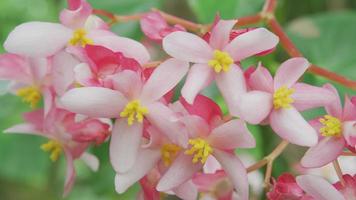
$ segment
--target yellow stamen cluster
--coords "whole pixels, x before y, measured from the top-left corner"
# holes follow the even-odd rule
[[[145,107],[141,106],[140,101],[138,100],[134,100],[130,102],[129,102],[124,109],[120,114],[120,117],[127,117],[127,121],[130,126],[132,125],[136,118],[137,121],[142,123],[145,115],[148,113],[148,109]]]
[[[24,87],[17,90],[17,95],[22,98],[23,101],[30,104],[31,107],[34,108],[36,107],[41,98],[41,94],[38,88],[33,86],[28,86],[30,87]]]
[[[79,44],[83,47],[84,47],[88,44],[93,44],[93,41],[87,37],[86,38],[87,33],[85,29],[78,29],[73,32],[73,37],[69,40],[69,44],[74,46],[78,44]]]
[[[214,53],[214,58],[208,62],[208,65],[212,67],[216,73],[218,73],[222,71],[227,72],[230,68],[230,66],[233,62],[233,60],[228,53],[219,50],[215,50]]]
[[[330,115],[325,115],[324,117],[319,120],[324,126],[321,129],[320,127],[320,131],[323,136],[340,136],[342,132],[342,125],[341,121],[337,118]]]
[[[289,88],[285,86],[282,86],[274,92],[273,97],[273,104],[275,109],[286,108],[290,108],[291,106],[290,104],[294,102],[294,100],[289,96],[295,92],[296,91],[292,88]]]
[[[190,146],[191,144],[191,148],[190,149],[185,151],[185,154],[190,155],[194,155],[192,161],[193,163],[197,163],[200,159],[200,161],[203,165],[206,161],[208,157],[213,151],[213,150],[209,143],[205,140],[200,138],[195,138],[197,139],[190,139],[189,142]]]
[[[165,165],[166,166],[170,166],[176,157],[178,153],[181,149],[182,148],[174,144],[164,144],[161,148],[161,153],[162,159]]]
[[[62,152],[62,148],[61,144],[57,141],[53,140],[51,140],[46,143],[41,145],[41,149],[46,152],[51,152],[50,157],[50,158],[53,162],[58,160],[59,157]]]

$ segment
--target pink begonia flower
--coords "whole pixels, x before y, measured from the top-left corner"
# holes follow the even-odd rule
[[[320,176],[310,175],[302,175],[295,178],[299,186],[309,195],[313,197],[313,200],[355,200],[356,196],[356,176],[344,175],[343,176],[345,183],[343,187],[340,182],[333,185],[328,182]]]
[[[69,47],[70,51],[81,51],[79,49],[86,46],[88,44],[92,44],[104,46],[116,52],[121,52],[128,57],[134,58],[141,64],[146,63],[150,58],[148,52],[144,46],[138,42],[128,38],[118,36],[108,30],[108,26],[99,18],[93,15],[91,6],[84,0],[79,1],[74,1],[69,4],[70,9],[64,9],[60,14],[61,23],[37,22],[30,22],[24,23],[16,27],[8,36],[4,44],[4,48],[9,52],[32,57],[47,57],[53,55],[67,47]]]
[[[303,190],[297,183],[294,176],[288,173],[283,173],[285,174],[280,175],[277,180],[273,180],[272,184],[273,186],[271,190],[267,194],[268,199],[271,200],[310,200],[314,199],[309,196],[307,196]]]
[[[184,115],[181,119],[185,124],[188,129],[190,139],[188,148],[178,154],[175,160],[160,180],[157,186],[157,191],[168,191],[180,185],[193,177],[195,173],[202,169],[209,156],[213,156],[217,159],[228,176],[239,196],[243,200],[248,200],[248,186],[247,173],[245,168],[237,156],[233,153],[236,148],[250,148],[255,146],[255,140],[247,128],[245,123],[239,119],[231,120],[227,122],[216,123],[216,121],[212,120],[208,122],[203,118],[197,115]],[[193,106],[199,104],[194,101]]]
[[[146,36],[152,40],[159,42],[161,42],[163,38],[167,35],[172,32],[179,31],[186,31],[184,27],[180,25],[169,26],[168,24],[159,12],[149,12],[142,17],[140,21],[141,28],[143,32]]]
[[[311,121],[311,123],[315,129],[319,134],[319,141],[316,145],[311,147],[305,154],[301,161],[302,166],[307,167],[320,167],[325,165],[331,162],[337,158],[342,152],[345,146],[348,145],[353,149],[355,149],[356,141],[356,104],[353,103],[348,96],[345,96],[345,103],[343,109],[336,88],[329,84],[325,84],[324,88],[332,92],[336,98],[335,99],[332,104],[326,106],[327,115]]]
[[[215,79],[218,87],[223,96],[228,107],[231,115],[239,117],[251,123],[258,123],[263,120],[257,114],[243,115],[240,111],[241,107],[238,101],[243,94],[248,94],[242,70],[239,65],[240,61],[246,58],[276,47],[279,40],[274,34],[263,28],[259,28],[240,35],[230,42],[229,39],[231,30],[236,23],[236,20],[220,20],[212,30],[209,43],[203,39],[193,34],[179,31],[167,35],[163,40],[163,49],[171,56],[178,59],[194,63],[188,74],[185,84],[182,89],[182,95],[188,103],[193,103],[196,96],[201,90],[207,86]],[[266,109],[255,110],[260,108],[259,103],[268,100],[265,94],[258,91],[256,91],[249,96],[253,96],[256,106],[249,111],[256,113],[263,115]]]
[[[75,80],[82,86],[94,86],[112,88],[113,86],[111,78],[116,74],[124,70],[129,70],[136,71],[141,69],[140,64],[134,59],[125,57],[122,53],[118,52],[114,52],[102,46],[88,45],[85,48],[85,53],[87,57],[87,63],[81,63],[75,67]]]
[[[219,170],[212,174],[198,173],[194,175],[193,179],[192,179],[194,184],[197,185],[199,192],[201,192],[200,199],[206,199],[227,200],[232,200],[233,198],[233,191],[234,187],[233,186],[229,180],[226,174],[223,170]]]
[[[242,115],[252,115],[251,110],[255,109],[256,113],[262,109],[267,110],[265,117],[269,117],[265,120],[268,120],[273,130],[281,137],[291,143],[303,146],[312,146],[316,144],[318,139],[317,133],[313,128],[302,116],[298,111],[302,111],[307,109],[324,106],[334,101],[335,97],[332,92],[326,89],[309,85],[304,83],[297,83],[298,80],[311,64],[304,58],[298,57],[300,58],[292,58],[281,64],[276,73],[274,79],[272,77],[268,70],[262,66],[259,66],[254,72],[249,75],[248,84],[251,89],[263,91],[267,97],[268,101],[260,102],[259,108],[255,107],[255,104],[251,103],[255,101],[255,95],[245,95],[240,99],[241,111]]]
[[[50,152],[50,159],[54,161],[58,160],[61,154],[64,154],[67,162],[67,169],[63,195],[65,196],[70,192],[75,180],[75,170],[73,161],[77,159],[81,159],[95,172],[99,166],[99,161],[95,156],[85,152],[90,143],[88,142],[78,142],[73,137],[78,131],[75,127],[79,124],[73,120],[75,114],[64,110],[53,108],[48,115],[44,118],[43,110],[38,110],[27,113],[24,114],[25,123],[16,125],[4,131],[6,133],[14,133],[31,134],[45,137],[50,140],[46,143],[41,145],[41,149],[47,152]],[[88,128],[80,130],[80,134],[85,135],[90,135],[94,132],[101,133],[107,136],[109,125],[94,119],[91,119],[80,122],[79,126],[86,127]]]
[[[135,163],[141,143],[141,139],[143,130],[143,120],[146,119],[168,136],[171,141],[175,143],[183,146],[187,144],[187,137],[185,133],[180,130],[180,123],[174,122],[170,119],[174,114],[171,110],[160,101],[163,96],[178,84],[185,74],[188,69],[188,63],[173,59],[168,59],[156,68],[147,81],[143,82],[140,75],[136,72],[129,70],[125,70],[117,74],[114,80],[114,90],[106,88],[96,87],[89,87],[77,88],[70,90],[62,96],[61,101],[64,108],[76,113],[92,117],[98,117],[113,118],[117,119],[113,128],[110,146],[110,160],[115,170],[119,173],[127,172]]]
[[[166,170],[172,163],[176,157],[183,148],[177,144],[173,143],[166,136],[153,126],[149,126],[146,130],[150,136],[150,140],[148,144],[144,145],[144,148],[140,149],[135,163],[133,167],[128,171],[124,173],[117,173],[115,177],[115,188],[118,193],[124,193],[128,188],[148,174],[157,166],[159,167],[160,171]],[[171,190],[178,196],[183,199],[189,199],[196,200],[198,193],[195,187],[191,186],[191,182],[187,182]],[[151,189],[156,190],[155,187]]]
[[[12,54],[2,54],[0,57],[0,80],[10,80],[11,82],[9,89],[10,92],[22,98],[23,101],[29,104],[34,109],[40,102],[42,95],[44,99],[45,111],[47,113],[52,105],[53,99],[53,94],[50,88],[50,80],[48,76],[50,71],[49,63],[49,59],[39,58],[26,58],[18,55]]]

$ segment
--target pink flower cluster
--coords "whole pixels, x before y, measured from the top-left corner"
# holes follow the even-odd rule
[[[356,142],[356,97],[346,97],[343,109],[336,89],[330,84],[319,87],[297,82],[311,64],[304,58],[292,58],[282,63],[273,77],[262,64],[244,71],[241,67],[241,61],[249,57],[270,53],[278,45],[279,38],[265,28],[233,30],[236,20],[217,20],[211,31],[203,37],[188,32],[178,24],[172,27],[157,13],[149,13],[141,19],[141,27],[147,37],[161,44],[163,49],[170,57],[155,68],[144,68],[151,58],[145,46],[138,42],[111,32],[108,25],[93,13],[91,6],[84,0],[68,0],[69,6],[60,13],[60,23],[30,22],[19,25],[10,33],[4,45],[8,53],[0,55],[0,78],[11,81],[8,91],[22,98],[24,102],[29,103],[34,111],[24,114],[25,123],[16,125],[6,130],[7,133],[27,133],[47,137],[49,141],[40,147],[50,153],[50,158],[55,162],[63,153],[67,162],[67,173],[64,190],[65,196],[70,191],[75,179],[74,160],[80,159],[86,162],[91,169],[98,170],[99,160],[86,151],[91,144],[99,145],[109,140],[110,161],[116,173],[115,186],[117,193],[123,193],[137,181],[143,186],[138,198],[149,200],[160,198],[161,193],[174,194],[183,199],[196,199],[199,192],[214,199],[249,199],[249,188],[246,168],[234,151],[239,148],[255,148],[256,142],[245,123],[269,125],[277,135],[293,144],[310,147],[300,163],[305,167],[319,167],[334,161],[346,147],[355,152]],[[269,199],[321,199],[316,195],[328,189],[334,199],[341,199],[346,190],[341,187],[334,189],[322,180],[305,175],[298,177],[296,183],[293,177],[287,176],[278,180],[273,191],[268,194]],[[217,86],[232,117],[226,121],[219,106],[211,99],[201,95],[201,91],[214,82]],[[306,121],[299,112],[324,106],[328,114],[310,122]],[[172,100],[179,82],[184,82],[177,102]],[[349,177],[351,189],[355,192],[355,180]]]

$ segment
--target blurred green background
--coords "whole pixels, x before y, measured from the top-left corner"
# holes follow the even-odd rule
[[[297,1],[287,0],[279,0],[276,14],[278,19],[297,46],[312,63],[319,65],[356,81],[356,0],[301,0]],[[61,199],[61,195],[65,172],[64,159],[54,163],[50,161],[47,154],[41,151],[39,147],[45,140],[34,136],[0,134],[0,200]],[[154,7],[181,17],[202,23],[211,23],[217,11],[225,19],[253,14],[261,10],[264,0],[88,0],[94,8],[103,9],[122,15],[146,11]],[[92,148],[92,152],[98,156],[101,162],[100,170],[94,174],[80,162],[76,163],[78,175],[77,180],[72,192],[67,199],[74,200],[93,200],[134,199],[140,187],[136,186],[123,195],[116,194],[114,188],[114,173],[108,161],[108,149],[106,145]],[[8,33],[18,24],[29,20],[58,22],[58,12],[67,5],[64,0],[0,0],[0,40],[2,44]],[[21,113],[30,109],[16,97],[9,95],[2,95],[0,99],[0,131],[21,121]],[[249,126],[257,138],[257,148],[248,152],[258,159],[269,153],[279,140],[267,127]],[[278,176],[281,172],[289,170],[289,166],[302,154],[301,149],[290,148],[276,161],[273,174]],[[243,64],[246,67],[261,60],[273,72],[283,60],[288,58],[284,51],[278,48],[276,52],[270,55],[246,60]],[[113,30],[119,34],[140,40],[142,36],[137,22],[113,25]],[[328,81],[323,78],[306,73],[304,80],[315,85],[322,85]],[[334,84],[341,94],[355,95],[355,92],[338,84]],[[205,93],[215,98],[223,106],[215,88],[211,87]],[[305,113],[306,118],[311,118],[323,112],[321,109]],[[0,51],[4,52],[2,45]]]

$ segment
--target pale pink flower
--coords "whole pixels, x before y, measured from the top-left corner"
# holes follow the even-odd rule
[[[163,49],[171,56],[178,59],[194,63],[189,72],[184,86],[182,90],[182,95],[188,103],[193,103],[196,96],[200,91],[211,83],[215,79],[218,87],[223,96],[231,114],[231,115],[240,117],[247,121],[254,123],[259,123],[262,119],[245,116],[240,113],[240,105],[238,101],[241,96],[247,92],[245,81],[239,62],[244,59],[273,48],[278,44],[278,37],[264,28],[259,28],[245,33],[238,36],[229,43],[229,39],[231,30],[236,23],[236,20],[220,20],[212,30],[209,43],[203,39],[193,34],[179,31],[167,35],[163,40]],[[254,93],[256,106],[261,102],[266,101],[266,97],[262,93],[255,91]]]
[[[334,186],[321,177],[313,175],[302,175],[295,178],[298,184],[307,194],[311,196],[316,200],[356,200],[356,176],[353,177],[349,175],[343,175],[346,184],[343,186],[339,183],[334,184]]]
[[[30,22],[24,23],[16,27],[8,36],[4,44],[4,48],[9,52],[32,57],[47,57],[53,55],[67,47],[69,52],[78,51],[88,44],[92,44],[104,46],[116,52],[123,52],[124,55],[128,57],[135,58],[140,64],[145,63],[151,58],[143,45],[131,39],[118,36],[108,30],[108,26],[98,17],[92,15],[92,7],[84,0],[79,1],[70,1],[69,5],[69,9],[64,9],[60,14],[61,23],[37,22]]]
[[[335,98],[332,104],[325,106],[327,113],[328,114],[311,121],[311,124],[319,134],[319,142],[314,146],[309,149],[305,154],[300,163],[305,167],[320,167],[325,165],[331,162],[337,158],[342,152],[345,146],[349,146],[351,149],[355,149],[356,141],[356,104],[353,103],[348,96],[345,96],[345,103],[343,109],[336,88],[329,84],[325,84],[324,88],[332,92]]]
[[[163,38],[167,35],[172,32],[179,31],[186,31],[184,27],[179,25],[169,26],[168,24],[159,12],[149,12],[142,17],[140,21],[141,28],[143,32],[146,36],[152,40],[159,42],[161,42]]]
[[[62,153],[64,154],[67,162],[67,169],[63,195],[65,196],[70,192],[75,180],[75,170],[73,161],[77,159],[83,160],[92,170],[96,171],[99,165],[99,161],[95,156],[85,152],[91,141],[79,142],[74,138],[77,133],[76,126],[87,127],[87,129],[80,130],[80,134],[85,135],[90,135],[94,132],[105,135],[107,136],[109,125],[95,119],[89,119],[78,123],[74,121],[75,114],[61,109],[53,108],[48,115],[44,118],[43,110],[38,110],[27,113],[24,114],[25,123],[16,125],[4,131],[6,133],[14,133],[31,134],[46,137],[49,141],[41,146],[42,149],[51,153],[50,157],[52,161],[58,160]]]
[[[113,118],[117,119],[113,128],[110,146],[110,160],[115,170],[119,173],[127,172],[135,163],[141,143],[141,139],[143,131],[143,120],[146,119],[153,125],[165,133],[170,140],[179,145],[186,145],[187,141],[187,136],[181,130],[179,122],[172,122],[171,118],[175,114],[170,109],[161,102],[163,96],[178,84],[188,69],[188,63],[183,62],[175,59],[169,59],[156,68],[148,80],[144,83],[140,74],[131,70],[125,70],[117,74],[113,81],[114,89],[103,88],[99,87],[90,87],[76,88],[69,91],[61,97],[61,102],[64,107],[70,111],[92,117],[98,117]]]
[[[255,146],[255,141],[253,137],[242,120],[238,119],[219,123],[215,120],[206,121],[206,119],[197,115],[193,115],[185,115],[180,118],[185,124],[188,130],[190,136],[189,147],[180,153],[164,175],[161,178],[157,186],[157,191],[168,191],[180,185],[193,177],[194,174],[202,169],[209,156],[213,156],[218,160],[241,199],[246,200],[248,199],[248,183],[246,170],[242,163],[236,155],[234,155],[234,150],[237,148],[250,148]],[[199,105],[199,102],[195,101],[192,106]]]
[[[271,75],[266,68],[259,66],[254,72],[249,75],[248,82],[249,86],[254,90],[259,90],[265,92],[264,96],[268,97],[266,101],[260,102],[258,106],[254,105],[255,98],[254,91],[251,92],[245,95],[238,101],[241,107],[240,110],[243,116],[259,115],[259,117],[264,118],[268,116],[267,120],[275,132],[281,137],[291,143],[303,146],[312,146],[316,144],[318,139],[317,133],[313,128],[302,116],[298,111],[302,111],[307,109],[324,106],[334,101],[335,97],[332,92],[326,89],[302,83],[297,83],[298,80],[308,68],[310,64],[305,58],[292,58],[282,63],[278,69],[273,80]],[[256,110],[252,114],[251,110]]]

